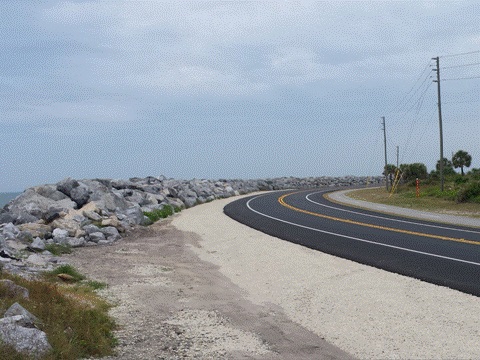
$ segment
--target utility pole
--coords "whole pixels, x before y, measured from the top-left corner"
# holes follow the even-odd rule
[[[439,168],[440,172],[441,190],[443,193],[444,189],[444,170],[443,157],[444,159],[443,150],[443,137],[442,122],[441,101],[440,78],[440,72],[439,57],[435,57],[437,58],[432,58],[432,60],[436,60],[436,69],[433,70],[437,72],[437,80],[432,81],[437,82],[438,104],[439,125],[440,139],[440,164]]]
[[[385,166],[384,170],[386,181],[386,189],[388,193],[389,185],[387,169],[387,149],[386,134],[385,117],[382,117],[382,121],[384,136],[384,143],[385,161]]]
[[[396,166],[398,170],[399,167],[399,147],[397,144],[396,149],[396,160],[397,158]]]

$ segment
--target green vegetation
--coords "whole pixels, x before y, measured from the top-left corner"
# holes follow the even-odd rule
[[[464,173],[464,167],[470,167],[472,158],[466,151],[460,150],[452,156],[452,163],[455,168],[460,168],[461,170],[461,174],[463,177]]]
[[[427,168],[424,164],[420,163],[414,163],[412,164],[401,164],[400,166],[400,170],[403,176],[403,178],[405,182],[415,182],[417,178],[420,179],[426,179],[428,175]]]
[[[101,290],[106,288],[109,286],[106,283],[93,280],[88,280],[84,282],[85,285],[90,287],[94,290]]]
[[[45,275],[47,278],[52,279],[56,277],[61,274],[67,275],[72,278],[71,279],[72,282],[78,282],[85,279],[85,276],[79,273],[73,266],[66,264],[67,265],[62,265],[50,272],[47,272]]]
[[[480,176],[469,173],[462,177],[458,174],[445,177],[444,192],[440,191],[440,185],[439,181],[430,175],[427,179],[420,181],[419,193],[420,197],[417,197],[415,182],[405,182],[399,185],[394,193],[387,192],[384,187],[380,188],[365,189],[349,193],[350,196],[356,199],[409,208],[428,211],[434,211],[476,217],[480,217]]]
[[[415,187],[417,178],[423,183],[423,196],[433,197],[446,200],[455,201],[459,203],[469,202],[480,203],[480,169],[473,168],[465,177],[464,167],[470,167],[472,158],[466,151],[460,150],[452,155],[452,160],[445,158],[437,161],[435,170],[428,174],[427,168],[424,163],[402,164],[398,168],[394,165],[388,164],[384,167],[383,174],[389,176],[390,185],[394,185],[394,192],[407,197],[414,195],[416,198],[416,191],[412,191],[411,186]],[[443,192],[436,188],[440,179],[440,168],[442,164],[443,174],[445,184]],[[461,176],[455,172],[454,168],[461,168]]]
[[[53,243],[52,244],[48,244],[45,246],[45,250],[47,250],[53,254],[54,255],[58,256],[64,254],[69,254],[73,251],[71,247],[72,246]]]
[[[443,158],[443,172],[444,176],[448,176],[455,175],[456,173],[454,169],[452,161],[448,160],[447,158]],[[438,160],[436,166],[436,171],[431,173],[438,176],[440,172],[440,160]]]
[[[173,214],[181,211],[181,209],[177,207],[175,207],[175,208],[170,205],[166,205],[160,209],[153,210],[152,212],[144,212],[143,214],[148,217],[151,222],[153,223],[159,220],[167,217],[173,215]]]
[[[395,165],[389,164],[384,168],[383,174],[389,176],[389,185],[394,184],[394,192],[388,192],[383,188],[369,189],[352,192],[350,196],[357,199],[374,202],[418,209],[422,210],[448,212],[475,217],[480,217],[480,169],[476,168],[465,174],[464,167],[470,167],[472,158],[466,151],[460,150],[452,155],[452,160],[445,158],[436,162],[436,169],[428,173],[425,165],[421,163],[401,164],[398,169]],[[443,164],[444,184],[443,192],[440,190],[440,164]],[[420,187],[419,196],[417,196],[416,179],[420,179]],[[454,168],[460,168],[462,174],[457,174]]]
[[[28,280],[2,272],[0,274],[0,279],[9,279],[29,290],[29,299],[24,299],[20,296],[12,296],[4,288],[0,286],[0,313],[4,313],[13,303],[17,302],[41,320],[40,329],[46,333],[53,350],[41,360],[62,359],[74,359],[112,355],[116,341],[113,335],[113,331],[116,327],[114,321],[107,315],[111,305],[95,293],[94,289],[99,288],[106,285],[99,282],[93,281],[66,283],[53,275],[59,273],[68,274],[78,279],[86,278],[70,266],[63,266],[39,280]],[[29,359],[26,355],[18,353],[10,346],[0,343],[0,350],[1,358],[5,360],[22,359]]]

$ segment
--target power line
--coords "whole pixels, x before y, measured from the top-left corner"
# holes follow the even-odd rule
[[[424,73],[431,65],[431,60],[430,60],[423,69],[420,73],[418,77],[410,89],[398,103],[393,107],[391,112],[395,112],[398,111],[398,110],[405,100],[415,87],[424,74]],[[426,80],[424,78],[424,81],[420,84],[420,88]],[[430,69],[429,73],[428,73],[426,78],[430,77],[428,76],[432,70]],[[415,90],[415,92],[412,96],[417,92]]]
[[[452,66],[445,67],[441,67],[441,69],[447,69],[463,67],[478,65],[480,64],[480,62],[476,62],[476,63],[465,64]]]
[[[433,81],[437,83],[438,109],[439,123],[440,145],[440,163],[439,170],[441,186],[440,189],[442,193],[444,190],[444,171],[443,160],[444,156],[443,139],[442,118],[441,105],[441,93],[440,80],[441,82],[439,57],[434,58],[436,61],[436,68],[435,70],[437,74],[437,80]]]
[[[423,129],[420,133],[420,136],[415,144],[415,146],[408,155],[411,153],[415,154],[417,150],[417,149],[423,138],[426,133],[426,131],[431,122],[434,118],[436,114],[436,107],[433,107],[432,111],[431,111],[429,119],[425,122]]]
[[[422,88],[426,82],[427,84],[427,88],[431,85],[431,82],[427,82],[427,79],[428,81],[431,77],[429,72],[422,82],[417,88],[410,96],[402,105],[402,107],[404,107],[408,105],[409,103]],[[396,112],[400,112],[401,107],[397,106],[396,111]],[[407,112],[411,110],[411,108],[407,111]],[[416,103],[418,100],[414,102]],[[432,71],[431,69],[430,73]]]
[[[471,54],[480,53],[480,50],[478,51],[467,52],[463,53],[451,54],[440,56],[438,57],[440,58],[453,57],[467,55]]]
[[[480,102],[480,99],[478,99],[476,100],[459,101],[451,101],[445,102],[442,104],[456,104],[473,103]]]
[[[414,106],[418,103],[420,107],[418,107],[415,115],[413,116],[407,138],[405,142],[404,147],[406,149],[408,149],[409,144],[412,137],[413,132],[415,128],[416,124],[419,119],[419,115],[423,102],[426,92],[425,90],[424,92],[414,105],[409,109],[412,110]],[[406,113],[401,119],[402,120],[406,117]],[[430,86],[425,89],[428,90]],[[432,84],[431,82],[430,85]]]
[[[472,76],[474,77],[470,77],[454,78],[442,79],[443,81],[460,80],[475,79],[480,78],[480,76]]]

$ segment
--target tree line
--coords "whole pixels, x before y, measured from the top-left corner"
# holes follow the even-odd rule
[[[401,164],[398,169],[394,164],[387,164],[382,175],[389,176],[390,182],[392,182],[396,176],[401,175],[402,180],[405,182],[415,181],[417,179],[430,179],[435,180],[439,178],[440,174],[440,165],[443,160],[443,172],[444,176],[458,175],[455,170],[459,168],[461,172],[461,176],[465,176],[465,168],[471,167],[472,156],[462,149],[453,154],[451,161],[448,157],[437,161],[436,170],[432,170],[429,174],[425,164],[421,163]],[[480,174],[480,169],[474,168],[468,173],[476,174]]]

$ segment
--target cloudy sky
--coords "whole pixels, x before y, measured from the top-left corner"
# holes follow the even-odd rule
[[[437,98],[433,57],[440,56],[445,152],[446,156],[461,148],[473,155],[473,167],[480,167],[479,118],[480,60],[480,5],[479,1],[289,2],[192,2],[46,1],[40,2],[0,1],[0,191],[20,191],[30,186],[56,182],[68,176],[80,179],[97,177],[122,178],[164,175],[177,178],[246,178],[294,176],[380,175],[384,161],[381,117],[386,116],[389,163],[396,163],[396,145],[400,148],[400,163],[424,162],[430,171],[439,157]]]

